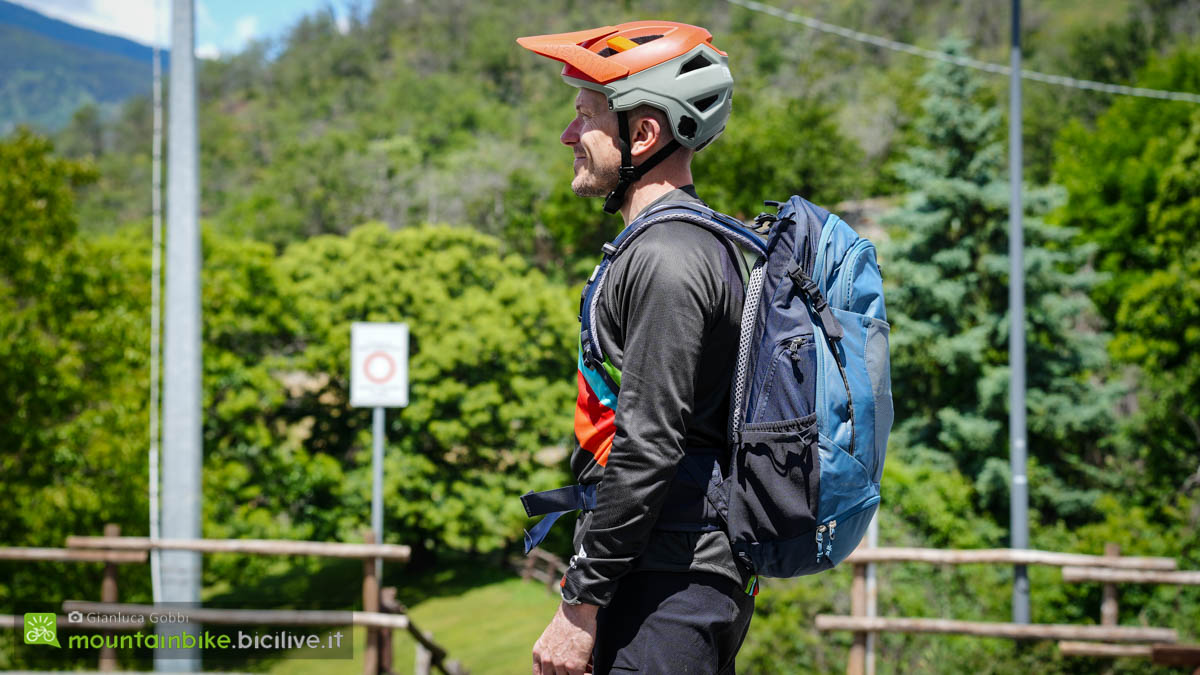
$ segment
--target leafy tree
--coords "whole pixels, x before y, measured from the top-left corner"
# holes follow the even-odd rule
[[[109,241],[85,241],[78,237],[71,189],[95,178],[89,165],[53,157],[51,143],[22,130],[0,141],[0,289],[0,499],[0,528],[6,544],[61,547],[69,534],[99,534],[106,522],[123,523],[131,533],[144,532],[144,446],[130,440],[144,437],[146,424],[143,388],[144,318],[139,309],[145,288],[123,274],[122,249]],[[94,597],[100,582],[101,566],[7,562],[0,569],[0,606],[41,606],[71,598]],[[0,649],[0,668],[10,656],[10,649]],[[127,588],[135,593],[141,584],[134,581]]]
[[[348,409],[348,358],[351,321],[406,321],[410,327],[410,407],[391,413],[386,464],[388,538],[427,551],[432,541],[461,550],[492,550],[512,540],[526,519],[515,497],[535,487],[549,487],[564,479],[559,463],[570,434],[570,412],[573,395],[574,298],[514,255],[501,256],[499,241],[462,228],[413,228],[392,232],[378,224],[358,228],[346,237],[319,237],[289,248],[278,263],[301,326],[297,339],[301,348],[289,361],[289,368],[309,378],[303,394],[284,405],[291,424],[308,424],[303,449],[335,458],[345,469],[345,481],[337,486],[341,535],[364,525],[369,503],[369,411]]]
[[[924,141],[897,172],[913,191],[906,205],[888,217],[894,239],[882,256],[890,286],[888,295],[893,331],[893,377],[896,406],[896,445],[910,458],[941,462],[948,457],[965,475],[975,477],[980,499],[999,517],[1007,513],[1008,307],[1008,183],[1004,180],[1003,145],[997,142],[1000,111],[983,109],[974,100],[979,86],[970,70],[939,63],[920,81],[928,93],[917,129]],[[1098,334],[1087,293],[1095,279],[1083,269],[1087,250],[1072,245],[1072,231],[1048,226],[1039,218],[1056,203],[1056,191],[1046,188],[1025,189],[1027,390],[1029,413],[1029,444],[1036,480],[1031,481],[1032,497],[1046,520],[1086,517],[1095,496],[1088,488],[1097,486],[1091,466],[1101,462],[1099,441],[1105,434],[1114,401],[1096,377],[1105,363],[1102,334]],[[949,43],[948,48],[961,54],[961,43]]]
[[[1127,288],[1153,270],[1164,266],[1159,248],[1137,244],[1150,238],[1150,206],[1155,200],[1163,168],[1169,165],[1191,126],[1195,104],[1129,97],[1118,100],[1096,122],[1093,129],[1077,121],[1064,130],[1056,145],[1055,180],[1067,189],[1068,201],[1055,217],[1059,222],[1080,232],[1081,240],[1097,244],[1095,267],[1109,276],[1096,287],[1093,297],[1106,317],[1113,317]],[[1200,92],[1200,47],[1181,48],[1165,58],[1154,58],[1138,80],[1141,87]]]
[[[1142,373],[1142,395],[1143,415],[1132,428],[1137,461],[1143,470],[1141,480],[1164,490],[1182,489],[1184,493],[1200,494],[1200,469],[1196,459],[1200,441],[1200,365],[1200,260],[1200,246],[1193,237],[1200,225],[1200,115],[1194,115],[1188,137],[1177,148],[1171,162],[1162,170],[1154,201],[1148,210],[1149,236],[1139,245],[1160,261],[1160,268],[1145,270],[1141,279],[1127,287],[1116,314],[1116,332],[1111,351],[1120,360],[1140,366]]]
[[[766,92],[735,96],[734,112],[727,129],[711,148],[698,153],[694,163],[696,180],[702,197],[716,208],[748,219],[763,210],[763,199],[785,199],[794,193],[816,202],[831,204],[858,196],[862,184],[855,181],[856,170],[861,160],[861,151],[840,133],[830,107],[814,99],[793,98],[786,100]]]
[[[1058,215],[1059,221],[1079,229],[1082,237],[1096,244],[1095,265],[1109,276],[1092,294],[1115,332],[1109,351],[1119,363],[1136,365],[1138,415],[1126,426],[1125,486],[1148,503],[1168,505],[1160,493],[1187,487],[1200,443],[1200,412],[1195,403],[1195,327],[1200,290],[1196,285],[1198,248],[1191,235],[1199,219],[1196,204],[1197,136],[1200,132],[1200,118],[1189,103],[1127,98],[1117,102],[1096,121],[1094,130],[1075,123],[1059,138],[1056,176],[1067,188],[1071,199]],[[1200,48],[1186,47],[1149,63],[1138,83],[1158,88],[1200,91]]]

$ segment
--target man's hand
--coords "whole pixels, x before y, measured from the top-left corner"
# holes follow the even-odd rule
[[[597,606],[583,603],[572,605],[563,602],[559,607],[554,617],[533,647],[533,675],[583,675],[588,669],[595,640]]]

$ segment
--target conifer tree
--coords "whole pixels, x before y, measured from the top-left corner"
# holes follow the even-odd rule
[[[1001,521],[1007,520],[1008,466],[1009,328],[1008,184],[999,108],[980,105],[978,81],[970,70],[946,63],[936,63],[919,82],[927,92],[916,131],[920,142],[896,172],[910,193],[905,205],[887,216],[891,239],[882,256],[892,323],[893,382],[897,423],[892,447],[909,461],[934,462],[974,478],[979,500]],[[1047,186],[1024,189],[1028,427],[1031,501],[1047,520],[1087,517],[1098,482],[1094,468],[1103,461],[1098,442],[1108,428],[1113,406],[1112,390],[1098,381],[1096,373],[1106,362],[1104,344],[1087,291],[1096,279],[1083,268],[1088,250],[1073,244],[1073,230],[1046,225],[1041,218],[1060,200],[1061,191]],[[963,43],[949,40],[942,48],[962,54]]]

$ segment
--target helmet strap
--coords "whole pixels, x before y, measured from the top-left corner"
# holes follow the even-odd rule
[[[632,163],[630,133],[627,111],[618,111],[619,139],[619,144],[621,152],[621,165],[619,169],[619,180],[614,190],[609,193],[604,203],[604,211],[609,214],[617,213],[624,203],[629,188],[648,172],[660,163],[681,146],[674,138],[665,146],[636,168]]]

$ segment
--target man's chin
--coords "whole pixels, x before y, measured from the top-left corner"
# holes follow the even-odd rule
[[[599,184],[593,180],[588,180],[589,176],[577,176],[573,181],[571,186],[574,193],[580,197],[605,197],[612,189],[612,187],[606,187]]]

